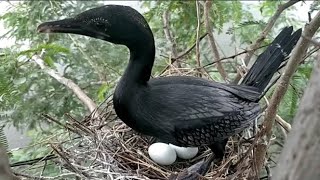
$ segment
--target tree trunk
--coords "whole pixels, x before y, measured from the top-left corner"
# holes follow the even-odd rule
[[[301,101],[300,106],[294,121],[292,130],[289,135],[287,141],[281,154],[280,159],[273,178],[271,179],[278,180],[319,180],[320,178],[320,108],[320,79],[319,81],[320,73],[320,51],[318,54],[318,60],[315,64],[311,79],[308,87],[304,93],[304,95]]]
[[[4,147],[0,144],[0,180],[18,180],[21,178],[16,177],[12,172],[10,168],[9,161],[7,154],[7,153]]]

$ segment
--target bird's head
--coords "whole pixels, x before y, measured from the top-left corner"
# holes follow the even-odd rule
[[[46,22],[43,23],[38,26],[37,31],[41,33],[68,33],[84,35],[108,41],[112,43],[125,45],[129,47],[133,47],[138,45],[147,43],[151,38],[153,42],[153,37],[152,33],[148,24],[142,15],[138,12],[132,8],[127,6],[113,5],[105,5],[105,6],[94,8],[86,11],[79,14],[74,17],[64,19],[56,21]]]

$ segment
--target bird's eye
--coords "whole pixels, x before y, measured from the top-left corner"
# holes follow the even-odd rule
[[[93,21],[92,22],[96,27],[100,29],[104,29],[105,25],[105,22],[100,19],[96,19]]]
[[[101,29],[105,26],[101,23],[100,22],[96,23],[96,27],[100,29],[101,27]]]

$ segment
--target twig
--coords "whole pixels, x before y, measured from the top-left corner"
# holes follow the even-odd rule
[[[23,177],[28,179],[37,180],[44,180],[44,178],[39,177],[41,178],[38,177],[25,174],[20,173],[18,172],[14,172],[15,175],[19,177]]]
[[[167,65],[160,73],[160,75],[164,73],[170,66],[173,63],[179,59],[183,58],[185,56],[191,52],[196,46],[196,41],[192,46],[176,57],[171,57],[171,64]],[[207,36],[207,33],[205,33],[205,34],[201,36],[198,40],[200,42],[203,38]],[[162,55],[163,57],[168,58],[170,58],[165,56]]]
[[[41,171],[40,176],[40,177],[43,176],[45,170],[47,166],[47,161],[44,161],[44,165]]]
[[[66,113],[65,115],[68,117],[70,122],[67,123],[67,125],[68,125],[75,128],[75,129],[79,131],[80,130],[86,134],[87,135],[93,137],[95,137],[95,135],[93,131],[94,130],[92,130],[88,127],[83,124],[83,122],[80,122],[73,118],[70,114]],[[75,133],[82,134],[78,132],[77,132]],[[69,126],[68,129],[71,129]]]
[[[271,180],[272,175],[271,170],[268,164],[267,163],[265,167],[267,174],[267,180]]]
[[[50,123],[53,122],[57,124],[63,128],[66,128],[66,125],[63,124],[59,121],[46,114],[42,114],[40,115],[47,119]]]
[[[169,10],[166,10],[167,11],[164,11],[162,19],[163,18],[164,33],[166,38],[171,44],[171,50],[172,56],[169,57],[173,57],[176,58],[178,55],[177,49],[177,45],[173,37],[173,35],[171,31],[170,30],[169,12]],[[176,64],[179,69],[181,66],[179,62],[175,61]],[[172,62],[172,58],[170,62],[172,64],[174,64],[174,62]]]
[[[81,178],[81,176],[75,173],[62,173],[64,174],[60,174],[56,176],[50,177],[42,177],[44,176],[40,177],[45,180],[49,180],[62,179],[68,179],[67,177],[71,178],[71,177],[75,178],[73,177],[77,177]]]
[[[245,64],[248,65],[250,60],[253,55],[255,51],[261,44],[266,37],[269,32],[270,32],[276,21],[284,10],[290,7],[300,1],[301,0],[289,0],[289,1],[283,4],[279,5],[274,15],[269,19],[268,23],[264,29],[261,33],[257,40],[252,44],[250,46],[248,49],[248,53],[246,55],[244,59]],[[240,74],[238,73],[236,77],[233,82],[235,83],[233,84],[237,84],[241,78]]]
[[[42,157],[37,158],[24,161],[20,161],[12,164],[9,166],[14,167],[28,165],[32,165],[40,162],[49,160],[57,158],[57,156],[53,154],[52,154]]]
[[[212,1],[210,0],[206,0],[204,4],[204,20],[205,24],[209,39],[209,42],[212,50],[214,62],[218,63],[217,64],[217,68],[222,78],[226,81],[228,80],[228,76],[224,69],[220,60],[220,56],[219,53],[214,36],[212,32],[212,27],[210,23],[209,16],[209,12],[210,8],[212,5]]]
[[[18,176],[23,177],[34,180],[48,180],[61,179],[65,179],[67,177],[73,176],[73,177],[75,176],[80,178],[82,177],[75,173],[66,173],[62,174],[52,177],[48,177],[44,176],[38,177],[29,175],[16,172],[13,173]]]
[[[308,52],[306,54],[301,61],[300,64],[303,64],[307,58],[308,58],[320,49],[320,47],[316,47],[312,49]],[[286,62],[282,64],[278,69],[279,70],[283,69],[286,65],[288,63]],[[288,59],[291,57],[287,57]]]
[[[95,82],[89,82],[89,85],[87,86],[97,85],[110,84],[110,82],[108,81],[99,81]]]
[[[197,17],[197,25],[196,40],[196,59],[197,67],[200,68],[201,66],[200,58],[200,54],[199,39],[200,27],[201,23],[200,18],[200,11],[199,2],[197,1],[195,1],[196,5]],[[199,73],[199,76],[201,76],[201,73]],[[199,70],[200,72],[200,69]]]
[[[83,172],[79,170],[75,167],[72,164],[68,159],[65,153],[61,147],[51,144],[51,148],[55,151],[66,164],[64,165],[67,165],[70,169],[72,171],[80,175],[82,175],[86,177],[88,177],[87,173]]]
[[[97,106],[96,105],[92,99],[87,96],[85,92],[83,92],[81,88],[71,80],[61,76],[59,73],[52,69],[46,66],[43,59],[42,60],[41,55],[35,55],[30,58],[36,62],[36,63],[43,71],[44,72],[52,77],[62,84],[66,86],[73,91],[73,92],[79,99],[88,109],[91,112],[95,110]],[[41,54],[42,54],[45,52],[43,51]]]
[[[304,56],[308,48],[309,41],[301,37],[292,53],[292,55],[289,60],[285,70],[278,83],[279,83],[274,92],[270,101],[270,103],[266,111],[265,119],[263,123],[263,127],[262,131],[266,137],[266,141],[269,142],[272,134],[272,128],[278,107],[288,88],[288,83],[293,75]],[[320,26],[320,12],[318,12],[314,18],[310,23],[306,25],[304,30],[302,34],[306,37],[312,38],[316,31]],[[257,170],[260,171],[263,165],[267,148],[268,147],[264,145],[258,144],[257,146],[261,145],[260,148],[260,153],[256,154],[257,166]]]
[[[193,50],[196,46],[196,41],[191,47],[184,52],[179,55],[175,58],[174,57],[175,60],[180,59],[182,58]],[[206,33],[204,34],[197,39],[199,42],[209,34]]]
[[[275,119],[280,126],[287,132],[285,133],[289,133],[291,130],[291,125],[281,118],[282,117],[278,115],[277,114]]]
[[[233,59],[238,56],[244,54],[248,52],[248,50],[244,50],[244,51],[238,53],[227,57],[224,57],[220,59],[217,61],[212,62],[207,64],[202,67],[205,68],[218,62],[229,59]],[[255,50],[263,48],[269,46],[267,45],[263,45],[265,46],[261,46],[256,49]]]

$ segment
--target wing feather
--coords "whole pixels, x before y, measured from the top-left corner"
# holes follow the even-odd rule
[[[197,146],[211,143],[225,138],[237,133],[247,127],[258,114],[260,109],[258,103],[247,101],[240,98],[236,95],[230,92],[220,88],[196,85],[184,84],[160,84],[151,86],[140,95],[140,99],[137,111],[137,117],[147,118],[143,122],[152,122],[149,126],[144,128],[149,128],[153,135],[158,131],[158,138],[167,140],[177,144],[188,146]]]

